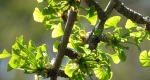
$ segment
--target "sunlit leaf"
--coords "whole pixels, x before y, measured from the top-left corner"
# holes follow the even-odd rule
[[[129,19],[128,19],[125,25],[125,28],[128,29],[135,27],[137,27],[136,23],[133,22]]]
[[[43,0],[37,0],[38,3],[43,2]]]
[[[113,27],[117,27],[117,25],[121,18],[120,16],[112,16],[114,17],[110,17],[110,18],[106,20],[104,27],[106,29]]]
[[[39,58],[43,57],[43,53],[42,52],[41,47],[38,47],[36,56],[36,60],[41,59]]]
[[[32,51],[36,49],[36,47],[32,41],[31,39],[28,43],[28,49]]]
[[[69,61],[66,65],[65,68],[65,73],[70,77],[72,77],[74,71],[78,68],[77,64],[72,62],[73,61]]]
[[[137,38],[141,36],[142,35],[141,32],[133,32],[129,34],[131,35],[129,36],[133,37],[137,37]]]
[[[143,51],[142,51],[139,57],[139,59],[141,63],[144,67],[148,67],[150,64],[150,60],[149,56],[150,54],[150,50],[147,54],[147,51],[145,50]]]
[[[54,43],[53,48],[54,53],[55,52],[58,52],[58,48],[60,43],[58,40]]]
[[[97,21],[97,12],[95,12],[95,6],[92,6],[89,10],[87,15],[86,16],[87,21],[88,20],[91,25],[95,25]]]
[[[115,64],[117,64],[121,61],[120,60],[117,54],[108,54],[112,59]]]
[[[43,14],[42,14],[38,8],[36,7],[33,13],[34,20],[38,22],[43,22],[44,18]]]
[[[19,65],[19,60],[20,62],[19,57],[19,50],[18,49],[14,49],[13,47],[12,52],[12,56],[8,63],[7,70],[8,71],[13,70],[11,69],[16,69]]]
[[[61,24],[59,24],[55,26],[53,31],[52,32],[52,38],[56,38],[62,36],[64,33],[62,29],[62,28]]]
[[[50,24],[50,21],[45,21],[44,28],[45,26],[46,30],[50,30],[52,28],[53,24]]]
[[[95,67],[94,72],[96,76],[97,77],[101,80],[109,80],[109,77],[107,73],[103,68],[99,67],[97,68],[96,69]]]
[[[44,44],[41,46],[41,50],[48,53],[48,50],[46,44]]]
[[[2,53],[0,55],[0,59],[7,58],[11,56],[7,51],[5,48]]]

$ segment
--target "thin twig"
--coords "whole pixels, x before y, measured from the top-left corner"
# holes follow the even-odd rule
[[[66,23],[63,37],[61,38],[61,42],[59,48],[58,53],[56,57],[56,59],[54,63],[53,68],[55,72],[56,73],[54,77],[51,77],[51,80],[56,80],[57,78],[58,73],[60,66],[62,62],[63,56],[64,58],[64,53],[67,46],[70,34],[72,30],[72,28],[76,19],[77,15],[77,12],[76,12],[71,9],[69,12],[68,18]]]

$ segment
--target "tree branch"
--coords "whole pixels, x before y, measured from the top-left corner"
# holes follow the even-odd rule
[[[56,57],[56,59],[52,68],[54,69],[54,73],[56,74],[52,77],[51,76],[51,80],[56,80],[57,78],[58,73],[60,65],[61,65],[63,57],[64,57],[65,50],[67,46],[70,34],[72,30],[72,28],[76,19],[77,15],[77,12],[76,12],[71,9],[69,12],[68,18],[66,23],[63,37],[61,38],[61,42],[59,48],[58,53]]]
[[[89,35],[89,37],[87,37],[86,42],[87,43],[89,44],[89,49],[93,50],[94,49],[95,49],[97,45],[101,40],[102,35],[95,36],[94,37],[93,32],[98,29],[101,31],[102,34],[104,28],[104,24],[106,20],[107,20],[109,15],[110,15],[114,8],[115,4],[113,0],[110,0],[104,11],[102,9],[95,0],[88,0],[92,2],[90,3],[93,3],[93,5],[95,5],[97,12],[99,20],[99,21],[96,26]],[[105,16],[102,16],[103,15]]]
[[[135,22],[139,24],[145,24],[150,25],[150,19],[149,21],[147,17],[145,17],[139,13],[125,6],[124,3],[123,3],[118,0],[114,0],[115,2],[115,9],[121,14],[130,19],[134,22]]]
[[[68,78],[68,75],[65,74],[64,70],[58,70],[58,76],[66,78]],[[55,70],[53,69],[49,69],[47,73],[48,73],[48,76],[46,77],[54,77],[55,75]]]

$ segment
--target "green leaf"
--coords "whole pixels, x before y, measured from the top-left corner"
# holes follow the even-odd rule
[[[140,32],[132,32],[131,34],[130,32],[130,37],[137,37],[137,38],[141,37],[142,33]]]
[[[47,29],[45,30],[50,30],[54,24],[50,24],[50,21],[47,21],[44,23],[44,27]]]
[[[36,49],[36,47],[32,41],[31,39],[28,43],[28,48],[31,52],[32,51]]]
[[[142,51],[139,57],[139,59],[141,63],[144,67],[149,67],[150,63],[150,57],[149,59],[150,52],[149,50],[148,54],[146,50],[143,51]]]
[[[19,42],[20,44],[24,44],[24,42],[23,35],[21,36],[16,38],[16,43]]]
[[[43,15],[51,15],[55,13],[56,13],[55,9],[52,8],[54,7],[45,7],[43,11],[42,12]]]
[[[38,4],[39,3],[43,2],[43,0],[37,0]]]
[[[91,25],[95,25],[97,21],[97,12],[95,12],[95,6],[92,6],[88,11],[88,13],[85,18],[88,20]]]
[[[39,58],[43,57],[43,53],[42,52],[41,47],[38,47],[36,56],[36,60],[41,59]]]
[[[20,62],[19,58],[20,54],[19,56],[20,50],[18,49],[12,48],[12,56],[8,63],[7,70],[8,71],[13,70],[11,69],[16,69],[19,65],[19,60]]]
[[[41,46],[41,50],[47,53],[48,53],[48,50],[46,44],[44,44]]]
[[[121,61],[120,60],[117,54],[106,54],[110,56],[115,64],[117,64]]]
[[[52,32],[52,38],[56,38],[62,36],[64,33],[62,29],[62,27],[60,23],[59,24],[55,26],[53,31]]]
[[[0,55],[0,59],[7,58],[11,56],[7,51],[5,48],[2,53]]]
[[[44,18],[43,14],[42,14],[38,8],[36,7],[33,13],[34,20],[38,22],[43,22]]]
[[[150,33],[149,31],[147,38],[147,40],[150,40]]]
[[[58,40],[54,43],[53,48],[53,52],[58,52],[58,47],[60,43]]]
[[[126,62],[126,56],[123,50],[124,49],[117,49],[117,53],[120,60],[124,62],[125,60]]]
[[[66,64],[65,68],[65,72],[69,77],[73,77],[72,76],[75,70],[77,70],[78,67],[76,63],[74,63],[71,61],[70,61]]]
[[[101,80],[109,80],[109,77],[107,73],[103,68],[99,67],[97,68],[96,69],[95,67],[94,72],[96,76],[97,77]]]
[[[129,18],[126,23],[125,28],[128,29],[135,27],[137,27],[136,23],[132,22]]]
[[[107,29],[113,27],[117,27],[117,25],[121,18],[120,16],[112,16],[114,17],[109,17],[111,18],[107,19],[104,25],[104,28]]]

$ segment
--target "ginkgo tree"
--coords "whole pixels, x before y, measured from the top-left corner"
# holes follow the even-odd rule
[[[140,53],[139,60],[143,66],[148,67],[150,60],[150,51],[145,51],[147,50],[142,51],[140,47],[140,43],[145,39],[150,40],[150,22],[147,17],[143,17],[143,15],[132,10],[124,5],[121,1],[117,0],[109,0],[109,2],[104,10],[101,7],[97,1],[93,0],[37,0],[38,3],[46,2],[47,6],[42,10],[36,7],[33,13],[34,20],[38,22],[44,23],[45,30],[52,30],[51,38],[56,38],[61,37],[61,40],[56,40],[53,46],[53,52],[56,52],[57,54],[56,58],[50,60],[50,55],[46,43],[40,46],[36,46],[32,40],[29,40],[28,44],[24,44],[24,40],[23,35],[16,38],[16,41],[12,47],[11,52],[8,52],[5,48],[0,56],[0,59],[10,57],[8,64],[7,71],[10,71],[14,69],[23,70],[27,74],[36,74],[37,76],[36,80],[40,79],[38,77],[49,78],[52,80],[56,80],[58,76],[68,78],[71,80],[85,80],[87,76],[92,80],[92,76],[96,76],[99,80],[109,80],[113,77],[113,73],[111,70],[111,65],[110,61],[113,61],[116,65],[120,62],[126,62],[126,56],[124,50],[129,50],[130,46],[123,45],[122,43],[126,43],[131,44],[136,46]],[[121,27],[118,26],[119,21],[120,23],[121,17],[119,16],[114,16],[108,17],[114,9],[124,16],[128,18],[125,25]],[[81,20],[84,18],[88,23],[89,21],[90,26],[94,26],[93,30],[89,32],[86,31]],[[69,59],[66,65],[62,65],[62,60],[65,56]],[[102,48],[111,49],[113,50],[112,54],[107,52]],[[80,10],[84,10],[87,14],[82,14]],[[86,2],[87,6],[80,4],[82,2]],[[137,25],[139,24],[143,24],[142,26]],[[124,31],[124,33],[121,32]]]

